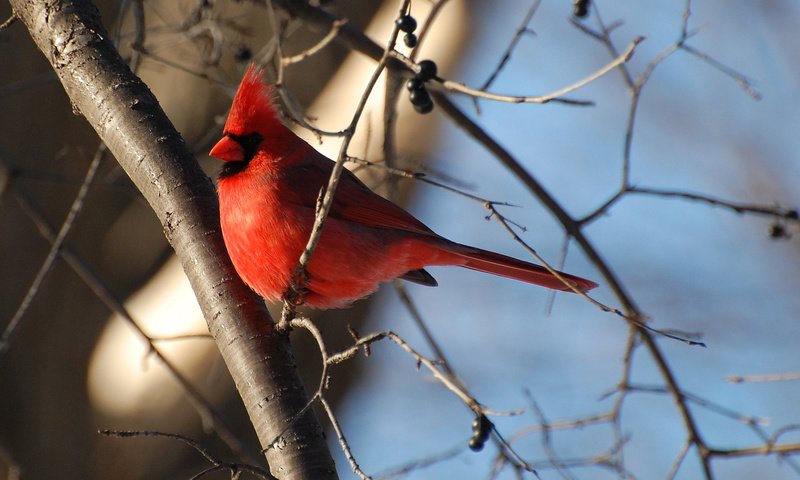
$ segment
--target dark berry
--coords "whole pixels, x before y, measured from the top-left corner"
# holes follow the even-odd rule
[[[784,239],[791,238],[789,234],[786,230],[784,226],[778,223],[776,223],[771,226],[770,231],[770,237],[774,239]]]
[[[406,83],[406,89],[410,92],[424,88],[424,83],[419,79],[415,77],[411,79]]]
[[[429,80],[435,77],[437,73],[437,67],[435,63],[431,60],[423,60],[418,63],[419,73],[418,71],[417,77],[424,82]]]
[[[417,106],[421,106],[432,102],[431,98],[428,92],[425,88],[421,88],[410,91],[410,100],[413,105]]]
[[[419,79],[415,78],[408,82],[407,86],[416,86],[418,82],[419,84],[418,88],[410,90],[410,100],[416,111],[422,114],[426,114],[432,111],[434,105],[428,91],[424,87]]]
[[[473,435],[469,442],[469,448],[474,451],[481,451],[489,437],[491,431],[492,425],[491,423],[485,415],[479,414],[472,423]]]
[[[475,432],[479,430],[480,430],[482,421],[480,416],[477,416],[473,421],[471,426],[474,433]]]
[[[409,48],[413,48],[417,45],[418,41],[418,39],[416,35],[412,33],[407,33],[404,37],[404,41],[405,45]]]
[[[573,0],[573,15],[579,18],[583,18],[587,16],[589,8],[590,0]]]
[[[491,431],[492,424],[491,423],[486,416],[481,414],[481,415],[475,418],[472,424],[473,434],[473,438],[481,442],[485,442],[488,438]]]
[[[396,24],[401,31],[408,33],[413,33],[417,26],[417,23],[414,17],[410,15],[404,15],[396,20]]]
[[[486,441],[478,441],[477,439],[473,438],[469,440],[469,446],[470,450],[477,452],[482,450],[484,446],[485,442]]]
[[[432,101],[430,101],[430,102],[418,105],[414,105],[414,108],[417,113],[424,114],[430,113],[433,109],[434,105]]]

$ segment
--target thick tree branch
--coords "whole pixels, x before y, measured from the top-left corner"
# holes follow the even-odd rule
[[[60,1],[10,0],[14,15],[24,23],[38,47],[52,65],[76,110],[84,115],[156,212],[167,238],[175,250],[192,285],[209,326],[242,397],[274,475],[284,479],[326,479],[337,478],[319,423],[310,410],[291,424],[286,423],[306,404],[307,396],[297,374],[286,336],[276,331],[261,302],[241,281],[233,270],[220,235],[217,200],[212,183],[201,170],[150,91],[127,67],[111,43],[94,6],[83,0]]]

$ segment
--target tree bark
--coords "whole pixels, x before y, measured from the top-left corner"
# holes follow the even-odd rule
[[[212,182],[204,174],[150,91],[129,69],[111,43],[94,6],[88,0],[9,0],[14,13],[25,25],[34,41],[52,65],[77,112],[81,113],[98,133],[154,210],[192,285],[209,326],[246,407],[273,474],[280,479],[338,479],[320,424],[312,410],[291,422],[292,417],[307,404],[307,395],[299,379],[286,334],[277,332],[260,299],[243,284],[233,269],[220,235],[217,199]],[[45,137],[48,132],[36,132]]]

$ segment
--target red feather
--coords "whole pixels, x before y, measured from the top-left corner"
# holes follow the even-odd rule
[[[228,251],[238,273],[249,286],[266,299],[276,301],[284,298],[290,286],[294,269],[310,235],[318,193],[327,185],[334,163],[319,153],[280,122],[272,100],[272,89],[262,84],[260,71],[251,66],[237,91],[221,140],[211,149],[211,155],[226,161],[218,183],[222,231]],[[543,267],[495,253],[445,240],[403,209],[373,192],[349,171],[344,169],[321,238],[307,269],[309,283],[303,299],[307,305],[316,308],[342,307],[375,291],[380,283],[401,277],[433,286],[435,282],[422,268],[435,265],[456,265],[564,291],[571,289]],[[568,274],[559,274],[580,291],[587,291],[597,286],[594,282]]]

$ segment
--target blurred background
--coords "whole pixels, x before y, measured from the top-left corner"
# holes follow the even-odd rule
[[[753,449],[753,454],[714,458],[710,465],[718,478],[798,478],[800,462],[768,451],[769,444],[798,445],[800,321],[798,223],[778,215],[800,205],[798,148],[800,80],[800,6],[795,2],[695,1],[688,22],[690,51],[677,49],[687,5],[681,2],[595,2],[587,19],[575,19],[570,0],[413,2],[410,11],[422,26],[432,8],[438,12],[414,57],[435,59],[442,77],[478,88],[497,72],[489,91],[517,95],[543,95],[582,79],[614,59],[607,46],[587,32],[615,26],[609,36],[620,53],[636,36],[646,36],[625,68],[634,81],[654,66],[642,87],[631,131],[632,90],[618,70],[567,96],[594,102],[592,107],[501,103],[448,93],[451,99],[504,147],[578,219],[593,213],[619,191],[627,163],[630,185],[724,200],[722,205],[673,196],[628,193],[584,229],[654,327],[703,340],[707,349],[658,336],[657,343],[688,400],[704,442],[719,450]],[[35,281],[52,248],[44,230],[60,230],[100,144],[93,130],[72,108],[59,83],[20,22],[0,32],[0,331],[18,324],[0,357],[0,478],[190,478],[210,465],[186,444],[163,438],[108,438],[97,430],[151,430],[190,436],[225,461],[259,461],[259,448],[235,390],[155,216],[109,154],[100,158],[97,174],[49,272]],[[489,417],[518,453],[546,478],[703,478],[697,451],[684,452],[689,434],[651,355],[633,339],[627,323],[580,298],[457,268],[432,268],[440,287],[403,286],[450,366],[482,405],[519,415]],[[415,215],[445,237],[522,258],[528,255],[479,202],[431,185],[390,175],[384,164],[413,171],[484,199],[513,204],[499,212],[524,229],[517,233],[550,263],[600,283],[594,298],[612,307],[621,306],[591,263],[518,179],[437,108],[425,117],[414,112],[403,89],[397,101],[396,152],[388,159],[384,149],[385,82],[380,82],[360,123],[350,154],[379,164],[372,169],[351,165],[373,188],[403,204]],[[315,46],[329,31],[275,13],[260,1],[96,1],[110,34],[151,88],[212,179],[220,166],[205,154],[220,134],[230,100],[245,68],[253,60],[275,66],[275,26],[283,33],[282,50],[287,58]],[[371,355],[334,367],[328,395],[361,469],[377,478],[519,478],[493,441],[479,454],[468,449],[473,413],[395,344],[374,344]],[[347,125],[375,63],[335,41],[304,60],[285,67],[283,104],[290,113],[304,112],[315,127],[336,132]],[[423,355],[438,356],[397,290],[390,284],[347,310],[312,314],[332,351],[352,344],[348,325],[362,333],[392,329]],[[323,7],[385,46],[399,2],[331,1]],[[309,390],[318,384],[319,354],[305,332],[295,332],[293,342]],[[338,138],[320,138],[296,125],[296,131],[332,158],[338,150]],[[342,478],[354,478],[332,431],[328,435]],[[111,310],[121,301],[138,327]],[[730,206],[760,207],[761,215]],[[625,379],[634,391],[615,390]],[[0,19],[11,15],[3,2]],[[631,139],[626,163],[626,132]]]

